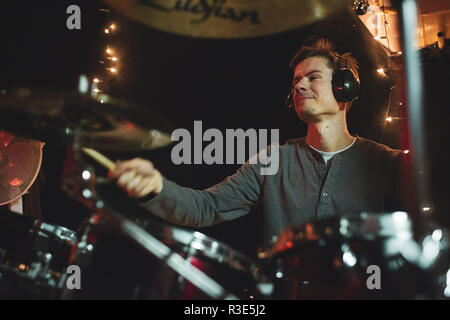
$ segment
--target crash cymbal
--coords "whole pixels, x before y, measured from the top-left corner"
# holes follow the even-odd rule
[[[73,139],[78,131],[78,140],[81,146],[107,151],[143,151],[165,146],[171,143],[170,138],[171,126],[162,118],[143,108],[103,94],[99,95],[95,98],[74,92],[67,92],[45,91],[26,89],[16,89],[0,96],[0,128],[21,135],[45,142],[49,141],[62,142],[67,142]]]
[[[211,38],[244,38],[270,35],[304,26],[323,19],[348,6],[349,0],[102,0],[107,4],[131,19],[163,31],[189,36]]]

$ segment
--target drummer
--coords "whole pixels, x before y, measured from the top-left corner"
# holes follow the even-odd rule
[[[202,191],[180,186],[164,177],[150,161],[138,158],[117,163],[116,168],[109,174],[117,180],[117,184],[149,211],[171,222],[187,226],[198,227],[207,226],[241,217],[248,213],[253,205],[262,204],[265,244],[286,228],[316,219],[351,214],[358,214],[363,211],[376,212],[388,212],[402,209],[401,167],[405,156],[403,152],[371,140],[349,134],[346,116],[352,104],[353,97],[344,102],[339,102],[333,88],[332,81],[342,69],[349,69],[358,82],[358,63],[349,53],[340,54],[334,50],[331,41],[320,39],[310,46],[302,46],[290,62],[293,73],[293,102],[295,111],[299,118],[307,124],[307,135],[287,142],[282,146],[272,145],[267,148],[279,151],[279,171],[273,175],[261,175],[262,164],[245,164],[235,173],[216,185]]]

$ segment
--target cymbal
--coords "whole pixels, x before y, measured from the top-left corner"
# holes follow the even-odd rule
[[[165,146],[171,143],[170,135],[171,125],[159,116],[139,106],[102,94],[95,98],[75,92],[64,92],[23,89],[16,89],[7,94],[0,95],[0,128],[4,130],[45,142],[68,142],[76,137],[81,147],[87,147],[107,151],[145,151]]]
[[[102,0],[108,5],[131,19],[160,30],[172,33],[195,37],[216,38],[244,38],[270,35],[304,26],[323,19],[348,6],[349,0],[207,0],[203,1],[197,0]]]

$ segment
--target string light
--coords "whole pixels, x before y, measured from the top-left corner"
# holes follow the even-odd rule
[[[393,70],[392,66],[393,62],[392,61],[393,57],[397,57],[403,54],[401,51],[395,52],[392,51],[388,35],[388,29],[387,27],[389,24],[386,17],[386,8],[384,2],[386,1],[382,0],[378,4],[377,2],[377,6],[381,8],[382,10],[384,22],[383,24],[384,28],[384,35],[377,35],[373,38],[376,40],[381,41],[382,39],[386,41],[389,53],[388,66],[388,71]],[[394,117],[390,116],[391,107],[393,94],[391,93],[396,86],[395,85],[390,87],[389,94],[388,103],[385,115],[385,120],[381,134],[380,141],[382,141],[386,128],[387,123],[391,123],[394,119],[398,120],[405,119],[402,117]],[[388,75],[385,68],[380,67],[376,70],[379,75],[384,77]],[[396,104],[401,107],[404,103],[400,102]],[[409,150],[405,150],[405,154],[409,152]]]
[[[114,36],[117,31],[118,27],[116,23],[111,20],[111,10],[106,8],[100,8],[99,10],[100,12],[108,14],[107,20],[110,22],[103,26],[103,34],[108,37],[108,42],[106,42],[106,47],[104,50],[106,57],[101,58],[97,60],[103,67],[107,74],[103,76],[92,79],[92,83],[91,94],[96,95],[100,103],[106,103],[108,100],[99,97],[105,95],[101,92],[104,92],[106,83],[113,80],[116,76],[121,68],[118,62],[119,62],[120,56],[117,55],[115,45],[112,41],[114,40]],[[98,88],[98,83],[105,83],[102,88]]]
[[[382,75],[386,75],[385,70],[384,68],[379,68],[376,70],[378,74]]]
[[[405,154],[409,154],[410,151],[408,150],[404,150],[403,153]]]
[[[107,34],[109,34],[116,30],[116,25],[114,24],[109,25],[106,29],[105,27],[104,31]]]
[[[402,120],[406,118],[402,117],[395,117],[389,116],[384,119],[388,122],[392,122],[394,120]]]

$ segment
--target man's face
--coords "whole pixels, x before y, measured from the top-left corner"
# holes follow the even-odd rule
[[[294,93],[293,97],[296,111],[300,119],[308,123],[312,122],[316,122],[336,114],[341,110],[333,94],[332,87],[332,70],[329,66],[328,58],[320,57],[311,57],[304,60],[297,65],[294,72],[293,87],[294,85]]]

